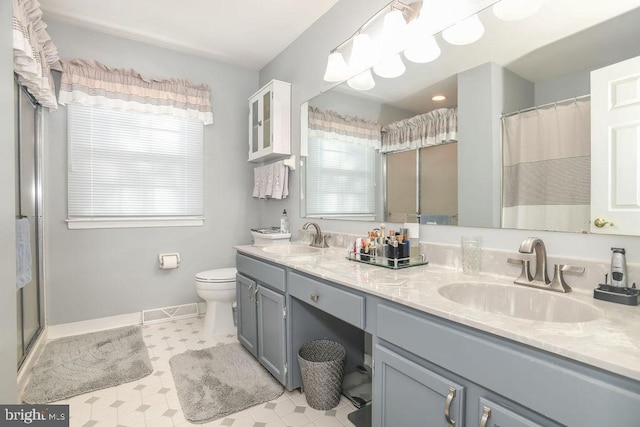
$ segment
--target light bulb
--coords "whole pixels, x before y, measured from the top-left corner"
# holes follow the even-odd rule
[[[385,78],[393,78],[397,77],[401,75],[405,72],[406,68],[404,64],[401,59],[399,54],[395,54],[389,58],[377,64],[373,68],[374,72],[379,76]]]
[[[380,53],[382,57],[386,57],[388,55],[392,55],[397,53],[405,46],[407,38],[407,24],[401,11],[397,10],[394,10],[385,15],[383,31],[380,37]]]
[[[484,33],[484,28],[477,14],[475,14],[444,30],[442,34],[443,38],[449,43],[455,45],[465,45],[470,44],[480,39]]]
[[[368,35],[363,33],[360,33],[354,37],[352,51],[349,63],[349,70],[351,75],[359,73],[371,67],[375,62],[375,50]]]
[[[429,28],[416,20],[414,20],[409,25],[409,30],[410,42],[408,47],[404,52],[405,57],[410,61],[416,63],[428,63],[438,58],[441,54],[441,50],[432,34],[429,30]]]
[[[523,19],[534,14],[541,8],[544,3],[544,0],[501,0],[501,1],[493,5],[493,12],[498,18],[507,21],[513,21]]]
[[[372,75],[370,70],[367,70],[353,77],[347,81],[348,85],[352,88],[358,90],[367,90],[371,89],[375,86],[375,82]]]
[[[349,75],[349,70],[343,56],[340,52],[332,52],[328,57],[327,63],[327,67],[324,76],[324,80],[328,82],[340,82],[345,80]]]

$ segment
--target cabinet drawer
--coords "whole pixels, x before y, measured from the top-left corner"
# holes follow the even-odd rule
[[[364,319],[365,299],[361,296],[292,272],[289,276],[289,294],[308,304],[317,308],[336,317],[361,329],[364,329],[365,323]]]
[[[479,398],[479,412],[478,416],[481,421],[479,425],[483,427],[497,427],[501,426],[520,427],[542,427],[541,425],[530,420],[501,405],[484,398]]]
[[[286,275],[284,269],[238,253],[236,256],[236,267],[239,272],[260,282],[261,283],[281,292],[286,292]]]

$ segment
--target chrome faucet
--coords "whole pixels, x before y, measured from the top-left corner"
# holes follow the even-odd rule
[[[313,239],[310,245],[311,247],[325,248],[329,247],[326,241],[327,236],[323,235],[319,225],[313,222],[306,222],[302,227],[302,229],[307,230],[309,226],[313,226],[315,228],[316,232],[313,237]]]
[[[538,238],[531,237],[524,240],[521,244],[519,250],[520,253],[531,254],[535,252],[535,258],[536,264],[534,277],[530,280],[528,284],[540,285],[545,286],[551,283],[547,271],[547,258],[546,249],[543,241]]]
[[[580,274],[584,272],[584,267],[577,267],[568,265],[556,264],[554,267],[554,277],[550,281],[547,270],[547,258],[546,249],[544,243],[540,238],[531,237],[524,240],[521,244],[519,250],[520,253],[529,254],[535,253],[535,260],[536,264],[534,277],[530,270],[530,260],[508,258],[509,263],[517,264],[522,266],[521,274],[513,283],[527,286],[541,288],[564,293],[571,291],[571,287],[565,282],[563,273],[567,272]]]

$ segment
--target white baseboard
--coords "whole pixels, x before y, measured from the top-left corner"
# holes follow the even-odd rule
[[[142,324],[142,316],[141,312],[127,314],[114,316],[70,323],[48,326],[48,340],[52,340],[58,338],[94,332],[128,326],[138,325]]]
[[[142,312],[133,313],[120,315],[89,320],[56,325],[50,325],[45,328],[47,335],[47,340],[51,340],[68,336],[77,335],[122,327],[142,324]],[[206,313],[206,302],[198,302],[198,308],[200,313]]]

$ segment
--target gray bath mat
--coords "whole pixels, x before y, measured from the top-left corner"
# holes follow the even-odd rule
[[[57,339],[47,343],[39,360],[33,369],[29,382],[24,392],[23,401],[32,404],[42,404],[109,387],[136,380],[149,375],[153,370],[142,335],[141,327],[134,326]]]
[[[234,343],[196,351],[192,350],[171,357],[169,363],[176,386],[178,396],[185,418],[192,423],[204,423],[276,398],[282,394],[284,390],[281,384],[276,380],[259,364],[257,360],[238,343]]]

